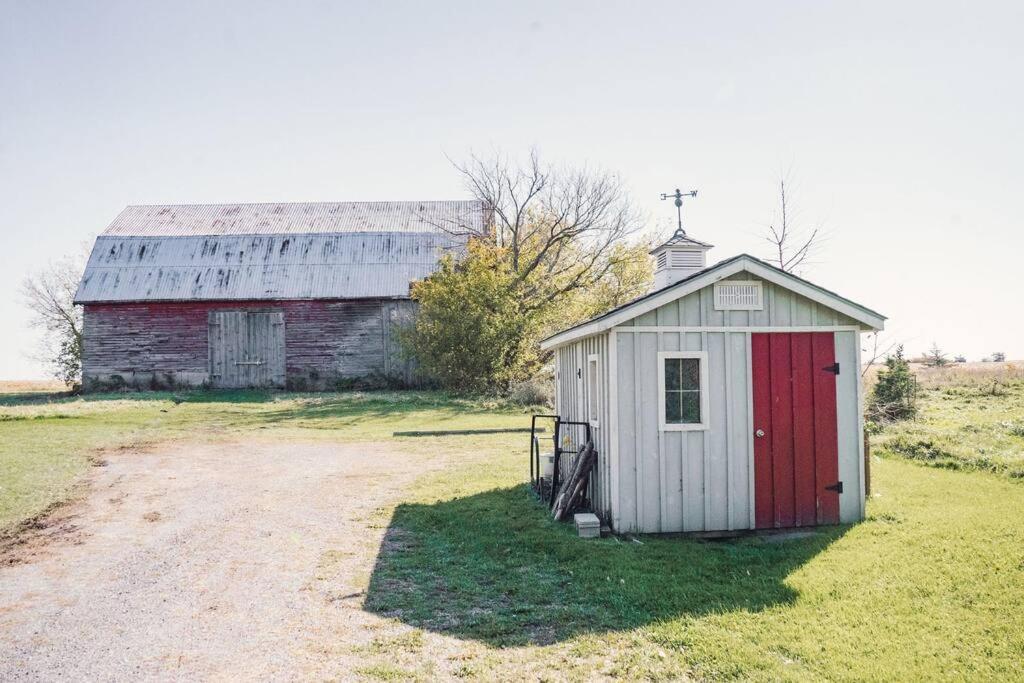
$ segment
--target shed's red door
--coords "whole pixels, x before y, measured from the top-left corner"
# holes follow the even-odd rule
[[[755,520],[757,528],[779,528],[839,523],[838,441],[837,437],[836,374],[834,337],[832,332],[808,333],[752,333],[752,355],[755,480]]]

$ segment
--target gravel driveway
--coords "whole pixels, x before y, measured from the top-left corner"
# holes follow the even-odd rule
[[[19,547],[6,549],[0,571],[0,680],[233,679],[348,678],[355,663],[336,651],[339,639],[351,644],[368,639],[377,618],[360,609],[374,559],[388,522],[390,505],[424,471],[442,464],[438,457],[402,453],[386,445],[254,442],[164,446],[152,451],[112,453],[104,466],[93,469],[86,498],[58,511],[43,529],[30,533]]]

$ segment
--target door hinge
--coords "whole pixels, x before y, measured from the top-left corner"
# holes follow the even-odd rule
[[[834,484],[829,486],[823,487],[827,490],[834,491],[840,494],[844,493],[843,492],[843,481],[839,481]]]
[[[840,375],[840,364],[837,362],[832,365],[824,367],[822,371],[830,372],[836,375]]]

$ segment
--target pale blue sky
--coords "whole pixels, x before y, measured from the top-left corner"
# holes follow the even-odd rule
[[[916,353],[933,342],[974,359],[997,349],[1024,358],[1021,288],[1021,205],[1024,194],[1024,11],[1019,3],[652,2],[380,3],[0,2],[0,289],[0,313],[7,329],[0,339],[0,379],[38,376],[41,370],[26,357],[34,338],[16,288],[27,272],[95,237],[127,203],[419,199],[459,198],[465,194],[445,155],[462,158],[470,149],[522,151],[535,145],[551,160],[599,165],[620,172],[640,204],[656,218],[672,217],[672,207],[657,196],[677,186],[701,190],[687,210],[690,234],[715,244],[711,261],[741,252],[765,253],[757,235],[774,214],[778,174],[790,168],[800,192],[792,198],[808,221],[823,220],[831,234],[807,277],[889,316],[891,333]]]

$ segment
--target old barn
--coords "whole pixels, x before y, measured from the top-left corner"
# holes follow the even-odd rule
[[[215,387],[284,386],[322,389],[360,378],[386,378],[408,382],[413,379],[412,366],[400,356],[394,330],[415,313],[409,285],[433,272],[444,253],[463,248],[464,240],[454,235],[481,231],[485,222],[483,205],[473,201],[436,201],[139,206],[128,206],[97,239],[75,298],[84,308],[83,380],[85,387],[207,385]]]
[[[706,267],[707,245],[680,232],[653,251],[656,283],[652,293],[547,339],[542,346],[555,352],[557,412],[563,420],[588,423],[599,455],[589,487],[594,511],[618,532],[719,532],[851,522],[863,518],[865,489],[860,360],[860,333],[883,329],[884,317],[864,306],[745,254]]]

